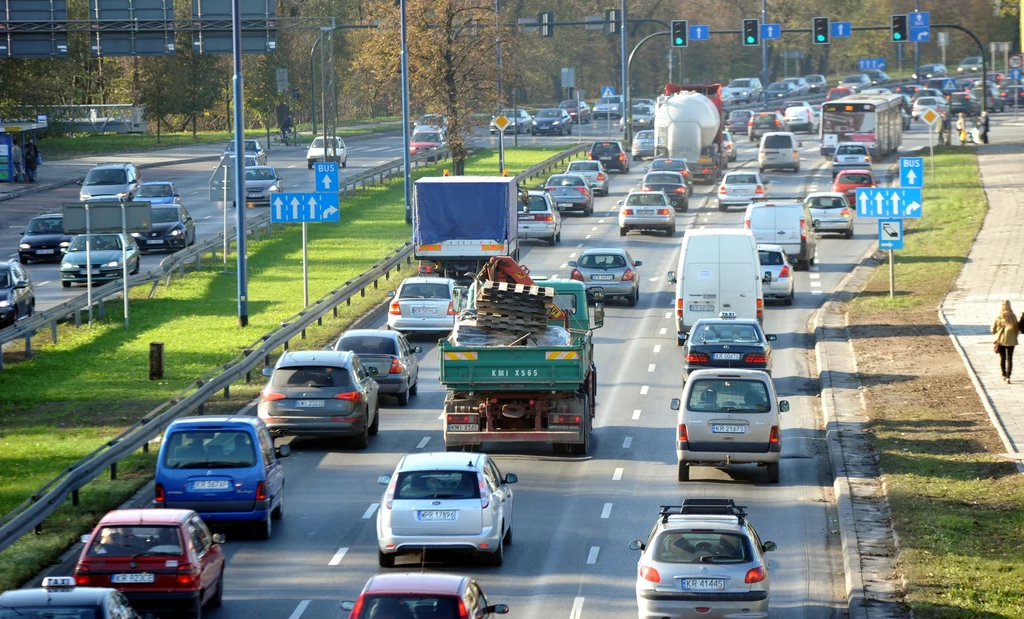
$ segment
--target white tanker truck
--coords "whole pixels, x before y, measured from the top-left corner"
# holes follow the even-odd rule
[[[665,95],[658,100],[654,121],[656,157],[685,158],[695,181],[718,183],[727,164],[727,157],[722,144],[723,119],[721,97],[721,85],[676,85],[670,84],[665,86]]]

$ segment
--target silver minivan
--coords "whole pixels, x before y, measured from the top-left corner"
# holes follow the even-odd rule
[[[759,172],[768,169],[790,169],[794,172],[800,172],[800,160],[798,148],[804,145],[800,142],[792,132],[768,132],[761,137],[758,155]]]
[[[754,201],[747,207],[744,219],[744,226],[752,231],[757,242],[781,246],[786,252],[795,268],[806,270],[814,262],[816,249],[816,235],[812,227],[812,219],[806,206],[800,202],[788,201]]]
[[[135,165],[130,163],[103,163],[95,166],[89,171],[83,181],[78,183],[82,187],[80,191],[80,201],[111,200],[124,202],[133,200],[141,185],[142,181],[141,173]]]

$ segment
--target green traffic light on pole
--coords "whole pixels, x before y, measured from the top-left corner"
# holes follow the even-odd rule
[[[670,23],[670,30],[672,45],[674,47],[687,47],[688,25],[688,20],[672,20]]]
[[[908,16],[905,14],[891,15],[891,40],[894,42],[904,42],[908,36]]]

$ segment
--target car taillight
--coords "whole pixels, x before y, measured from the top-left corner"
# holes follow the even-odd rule
[[[261,400],[265,402],[274,401],[285,399],[285,395],[282,393],[264,390],[261,393]]]
[[[687,442],[688,440],[687,430],[685,424],[678,424],[678,442]]]
[[[489,507],[489,493],[487,489],[485,478],[482,473],[478,472],[477,474],[478,480],[478,484],[482,509],[485,509]]]
[[[773,444],[778,444],[780,441],[780,434],[778,425],[771,428],[769,442]]]
[[[681,299],[677,299],[677,304],[676,311],[677,317],[682,317],[683,313],[683,300]]]
[[[767,364],[767,358],[765,354],[761,353],[748,353],[745,358],[745,362],[749,364]]]
[[[401,315],[401,309],[399,301],[395,301],[390,304],[389,309],[389,315]]]
[[[625,162],[626,161],[626,157],[624,153],[620,153],[619,155],[619,159],[621,162]]]
[[[585,196],[589,194],[589,192],[587,188],[583,187],[576,187],[577,191],[583,195]]]
[[[391,479],[388,485],[385,496],[385,507],[390,510],[392,508],[397,481],[397,473]]]
[[[199,581],[199,571],[195,569],[190,565],[181,565],[179,568],[175,576],[176,584],[193,584]]]
[[[623,215],[633,215],[634,213],[634,209],[625,209],[621,212],[623,212]]]
[[[708,361],[708,357],[705,353],[697,352],[689,352],[686,357],[686,363],[702,363]]]
[[[460,596],[458,603],[458,619],[469,619],[469,615],[463,600]]]
[[[865,157],[866,163],[870,164],[871,163],[871,159],[870,155],[868,155]]]
[[[633,281],[634,277],[634,273],[631,269],[627,269],[623,274],[621,278],[621,281]]]
[[[358,619],[361,613],[364,603],[364,595],[360,595],[353,606],[352,610],[349,615],[349,619]]]
[[[593,154],[592,153],[588,153],[588,157],[587,155],[588,160],[593,160],[594,158]]]
[[[755,193],[759,195],[764,195],[765,191],[764,186],[760,185],[758,185],[755,190]]]
[[[749,218],[745,218],[744,222],[744,226],[746,229],[750,229],[751,227],[751,223]]]
[[[675,193],[684,193],[686,192],[686,188],[683,186],[679,186],[681,187],[676,187],[674,190]]]
[[[256,500],[265,500],[267,497],[266,489],[266,485],[264,481],[257,482],[257,485],[255,495]]]
[[[389,374],[400,374],[404,368],[402,363],[396,358],[392,360],[392,363],[389,369]]]
[[[669,215],[671,211],[668,209],[658,209],[657,212],[658,215]]]
[[[756,316],[758,320],[763,319],[763,310],[764,304],[763,299],[757,299],[756,304]]]
[[[719,194],[726,195],[727,195],[727,189],[725,185],[721,185],[719,189]]]
[[[795,159],[799,159],[799,153],[795,151],[792,154],[792,158]]]
[[[605,177],[603,173],[598,173],[597,177],[596,177],[598,181],[602,181],[605,180]]]
[[[780,122],[777,117],[775,120],[775,124],[777,127],[781,126],[781,122]]]
[[[642,566],[640,572],[640,574],[643,579],[649,582],[656,583],[660,583],[661,581],[660,574],[655,568],[647,566]]]
[[[807,241],[807,227],[805,219],[801,218],[800,227],[801,241]]]
[[[156,502],[164,502],[166,499],[164,487],[161,483],[156,483],[154,489],[154,498]]]
[[[688,170],[684,170],[682,173],[684,177],[685,178],[689,177],[690,174]]]
[[[356,403],[361,402],[363,395],[361,391],[353,391],[351,392],[345,392],[339,393],[334,396],[334,399],[336,399],[354,402]]]
[[[643,185],[642,184],[641,191],[652,191],[650,187],[651,186]]]
[[[89,571],[89,566],[79,563],[75,568],[74,577],[77,585],[82,586],[88,586],[90,583],[90,576],[87,572]]]
[[[764,567],[756,567],[758,568],[753,568],[747,571],[745,578],[745,583],[754,583],[761,582],[765,580],[766,574]]]
[[[453,307],[453,302],[450,301],[449,304],[447,311],[447,315],[450,316],[454,316],[455,314]]]
[[[780,271],[779,276],[778,274],[778,279],[786,278],[790,277],[789,265],[784,265]]]
[[[578,269],[573,269],[570,279],[580,281],[584,281],[584,279],[581,273]]]
[[[554,220],[552,215],[537,215],[533,218],[537,221],[545,221],[549,222]]]
[[[752,127],[753,125],[753,117],[749,118],[747,124],[748,127]]]
[[[841,215],[845,217],[846,217],[850,216],[850,212],[848,208],[843,208],[841,212]]]

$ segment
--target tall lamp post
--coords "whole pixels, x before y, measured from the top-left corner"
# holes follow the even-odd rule
[[[627,144],[631,141],[631,134],[632,130],[631,121],[631,110],[630,103],[631,99],[629,90],[628,75],[627,34],[626,28],[627,20],[627,0],[621,0],[620,11],[620,42],[621,64],[621,85],[623,96],[623,101],[624,137]]]
[[[412,185],[410,165],[410,135],[409,102],[408,52],[407,43],[407,23],[406,0],[400,0],[400,26],[401,48],[401,85],[403,132],[403,161],[404,181],[405,219],[406,223],[412,223],[412,204],[411,193]]]
[[[234,137],[235,163],[234,196],[236,208],[237,270],[237,296],[239,327],[246,327],[248,323],[246,239],[245,196],[245,169],[243,90],[240,0],[232,0],[233,71]]]
[[[766,89],[769,83],[768,78],[768,66],[767,43],[767,39],[761,36],[762,58],[762,87]],[[762,0],[761,24],[767,23],[767,0]]]

